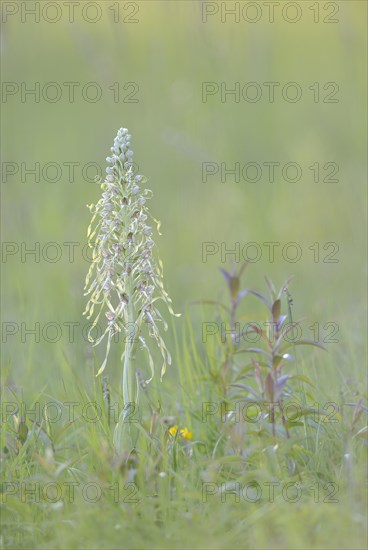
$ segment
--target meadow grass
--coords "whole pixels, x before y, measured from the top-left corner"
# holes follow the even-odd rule
[[[298,352],[299,367],[308,384],[302,400],[298,386],[289,379],[282,393],[272,400],[292,407],[286,427],[276,406],[274,423],[266,392],[260,400],[253,368],[259,354],[253,352],[253,362],[237,358],[230,330],[226,338],[219,332],[211,338],[198,337],[188,312],[183,322],[181,334],[177,335],[175,392],[155,381],[141,389],[142,420],[137,423],[140,433],[136,449],[116,450],[113,437],[114,427],[123,403],[121,393],[93,376],[86,387],[67,361],[61,366],[60,379],[46,391],[42,389],[32,400],[10,384],[2,386],[3,422],[1,437],[2,493],[2,547],[11,548],[365,548],[366,532],[366,496],[364,491],[367,429],[363,394],[344,391],[335,403],[310,370],[311,362],[321,362],[320,353],[313,357],[310,352]],[[221,307],[213,316],[215,322],[227,323]],[[204,320],[210,317],[205,308],[216,309],[218,304],[200,305]],[[169,428],[174,424],[187,429],[185,438]],[[234,384],[240,378],[248,384]],[[291,374],[296,366],[285,369]]]

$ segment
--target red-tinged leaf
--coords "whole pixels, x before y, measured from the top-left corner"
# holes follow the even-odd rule
[[[221,273],[222,273],[226,280],[228,284],[230,292],[232,303],[236,302],[237,299],[240,286],[240,280],[238,276],[234,274],[235,275],[233,275],[229,273],[225,270],[226,269],[220,268]]]
[[[260,335],[264,334],[262,328],[256,325],[248,325],[250,326],[246,328],[250,331],[248,332],[255,332]]]
[[[272,313],[273,321],[274,323],[278,323],[280,317],[281,309],[281,301],[278,299],[273,303],[272,308]]]
[[[239,372],[240,375],[246,374],[250,371],[254,370],[254,368],[253,364],[248,364],[241,368],[241,369]],[[269,368],[270,368],[270,365],[264,361],[257,361],[260,367]]]
[[[268,373],[265,380],[265,391],[266,395],[270,402],[273,402],[274,400],[274,381],[272,375],[269,373]]]
[[[229,285],[230,285],[232,277],[233,276],[224,269],[223,268],[219,268],[220,272],[222,273],[226,280]]]
[[[230,284],[230,290],[231,298],[233,302],[236,302],[237,298],[238,298],[238,294],[240,286],[240,281],[238,277],[237,276],[233,276],[231,279]]]
[[[249,333],[255,332],[255,333],[259,334],[264,341],[270,350],[271,348],[272,350],[272,344],[268,337],[266,333],[261,327],[254,325],[250,325],[244,330],[246,331],[242,331],[242,337],[245,333],[246,336]]]

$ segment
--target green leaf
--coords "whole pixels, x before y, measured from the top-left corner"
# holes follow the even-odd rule
[[[18,427],[18,437],[23,446],[27,438],[28,432],[28,428],[24,420],[21,420]]]
[[[305,416],[313,414],[318,414],[320,413],[316,410],[318,409],[310,408],[303,408],[297,410],[297,415]]]
[[[294,277],[294,274],[286,279],[284,283],[281,287],[278,295],[278,299],[280,299],[283,293],[285,288],[288,289],[289,284]]]
[[[354,437],[363,437],[368,438],[368,426],[365,426],[354,435]]]
[[[244,463],[248,462],[246,458],[235,455],[231,455],[229,456],[224,456],[216,460],[215,463],[223,464],[234,463],[239,462]]]
[[[286,384],[290,378],[290,375],[284,375],[277,379],[274,385],[276,391],[274,397],[276,401],[277,401],[282,394],[284,388]]]
[[[277,368],[281,363],[284,357],[277,355],[273,357],[273,360],[272,365],[274,369],[278,369]]]
[[[250,347],[252,348],[246,348],[235,351],[234,354],[235,355],[242,353],[254,353],[262,355],[267,358],[270,363],[272,360],[272,359],[271,355],[267,353],[263,350],[260,348],[256,348]]]
[[[250,392],[254,396],[258,399],[261,399],[261,396],[251,387],[245,384],[239,383],[235,383],[237,384],[230,384],[231,387],[235,387],[243,389]]]
[[[300,339],[295,342],[290,342],[284,345],[279,351],[283,354],[285,350],[286,350],[293,346],[300,345],[308,345],[312,346],[317,347],[324,350],[325,351],[327,351],[325,347],[321,344],[309,339]]]
[[[266,284],[267,286],[269,291],[273,301],[274,301],[276,297],[276,293],[275,288],[272,281],[266,275],[265,278]]]
[[[246,334],[253,333],[257,333],[262,339],[270,350],[272,349],[272,344],[265,332],[261,328],[251,324],[251,328],[247,327],[246,332]],[[244,335],[244,331],[241,332],[242,336]]]
[[[295,421],[294,422],[290,420],[285,423],[285,425],[287,428],[300,427],[304,426],[305,425],[301,422]]]
[[[272,307],[271,304],[264,296],[257,292],[253,290],[249,289],[249,293],[253,294],[254,295],[260,299],[268,308],[271,312]]]

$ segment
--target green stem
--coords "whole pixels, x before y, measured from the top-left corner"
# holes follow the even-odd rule
[[[133,429],[137,421],[138,406],[137,399],[137,386],[135,366],[135,359],[137,334],[136,319],[133,296],[134,290],[134,282],[131,274],[127,274],[126,291],[128,300],[125,320],[127,329],[124,356],[122,382],[123,410],[116,427],[115,434],[115,444],[119,451],[127,445],[134,449],[137,437],[137,430]]]
[[[132,403],[135,405],[136,390],[135,375],[135,356],[134,343],[128,341],[126,344],[124,356],[123,375],[122,387],[124,410],[126,411],[123,417],[127,417],[128,409],[128,405]]]

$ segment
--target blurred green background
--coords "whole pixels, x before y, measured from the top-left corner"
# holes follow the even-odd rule
[[[154,194],[150,211],[162,221],[163,236],[156,239],[164,265],[166,286],[178,311],[184,311],[188,301],[215,298],[227,292],[217,268],[229,266],[233,257],[222,258],[220,252],[202,260],[202,242],[213,242],[231,249],[253,241],[261,245],[262,257],[247,270],[245,285],[264,290],[264,275],[270,276],[278,287],[287,276],[296,275],[291,288],[296,318],[306,314],[312,323],[336,322],[339,326],[339,343],[330,345],[330,354],[319,359],[321,376],[327,364],[336,374],[336,389],[342,379],[353,385],[363,376],[362,359],[365,347],[366,174],[366,3],[361,1],[319,2],[319,14],[314,2],[300,1],[301,19],[293,24],[282,16],[282,1],[271,24],[265,4],[258,1],[260,20],[254,23],[226,14],[222,5],[236,7],[235,2],[153,1],[130,2],[96,2],[82,15],[83,2],[75,8],[74,22],[70,22],[68,8],[60,1],[61,20],[51,23],[59,12],[50,5],[37,23],[25,10],[34,2],[4,2],[1,45],[3,90],[2,105],[2,279],[3,365],[11,363],[11,381],[28,393],[58,382],[62,363],[67,362],[87,382],[99,364],[105,349],[97,349],[95,360],[83,334],[84,282],[89,263],[82,256],[90,214],[86,205],[99,199],[99,186],[87,181],[81,168],[92,161],[103,168],[118,127],[127,127],[133,136],[132,147],[141,173],[147,175]],[[230,174],[222,184],[219,173],[202,182],[202,165],[207,162],[245,165],[252,161],[264,168],[259,182],[238,181]],[[260,100],[254,103],[229,95],[222,102],[220,92],[202,101],[203,82],[225,83],[229,90],[256,81],[262,90]],[[278,168],[274,183],[270,183],[263,162],[298,163],[302,170],[300,182],[286,182]],[[284,244],[297,241],[303,256],[296,264],[284,260],[280,251]],[[280,92],[289,81],[299,84],[303,95],[297,103],[285,100]],[[63,331],[59,340],[53,344],[41,336],[46,323],[57,323]],[[62,89],[60,101],[52,102],[43,99],[42,89],[52,81]],[[80,91],[89,82],[96,82],[102,97],[96,102],[87,101]],[[328,161],[338,164],[337,182],[322,182]],[[338,243],[337,264],[323,261],[329,251],[322,248],[328,242]],[[21,87],[33,88],[38,81],[41,91],[39,102],[31,94],[22,100]],[[329,81],[338,84],[337,102],[323,102],[333,88],[323,89]],[[21,247],[34,248],[40,242],[40,262],[31,255],[22,258]],[[62,167],[56,182],[50,182],[56,173],[50,167],[46,179],[41,172],[49,162]],[[281,242],[271,263],[263,242]],[[41,170],[40,182],[23,170],[39,162]],[[265,82],[278,82],[273,103],[269,102]],[[41,342],[24,332],[40,322]],[[63,252],[59,261],[49,262],[57,250],[44,245],[57,242]],[[315,183],[309,166],[320,163],[320,181]],[[65,243],[77,242],[74,261],[70,260]],[[72,103],[65,82],[79,83]],[[75,341],[70,342],[66,323],[75,323]],[[114,349],[107,372],[112,376],[118,351]],[[177,380],[175,360],[165,385]],[[66,163],[78,163],[71,182]],[[311,246],[318,242],[320,259],[315,263]],[[110,88],[119,83],[120,97],[118,102]],[[9,95],[9,82],[19,86],[19,92]],[[168,346],[174,350],[173,332],[168,333]],[[133,102],[126,102],[134,87],[138,89]],[[201,341],[201,326],[197,317],[197,338]],[[321,91],[317,103],[311,86]],[[91,23],[97,12],[101,9],[100,20]],[[18,333],[9,335],[10,322]],[[58,334],[49,327],[48,339]],[[249,316],[255,303],[249,301]],[[251,8],[247,18],[256,17]],[[179,331],[182,322],[174,320]],[[291,7],[288,18],[295,16]]]

